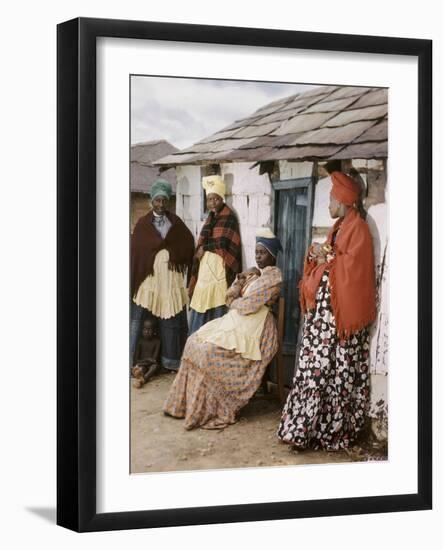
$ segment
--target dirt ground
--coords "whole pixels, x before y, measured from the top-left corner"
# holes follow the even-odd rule
[[[373,443],[370,450],[358,446],[346,452],[304,451],[295,451],[289,446],[278,441],[276,431],[280,417],[280,406],[275,398],[257,394],[241,412],[238,422],[223,430],[184,429],[182,420],[163,415],[162,406],[175,375],[171,373],[162,373],[153,379],[141,389],[131,388],[131,472],[136,473],[248,467],[347,462],[366,460],[382,460],[387,457]]]

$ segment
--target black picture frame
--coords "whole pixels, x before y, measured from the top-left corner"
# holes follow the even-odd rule
[[[432,236],[432,44],[430,40],[274,30],[152,22],[79,18],[59,24],[57,34],[57,139],[57,180],[58,184],[57,217],[57,285],[58,342],[57,363],[57,524],[79,532],[327,516],[431,509],[432,503]],[[418,449],[417,494],[267,503],[110,513],[96,513],[96,237],[96,41],[97,37],[108,37],[301,49],[414,56],[418,59],[418,327]]]

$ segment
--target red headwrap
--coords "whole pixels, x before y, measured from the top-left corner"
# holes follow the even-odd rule
[[[351,206],[358,200],[360,192],[358,184],[351,178],[342,172],[336,171],[331,173],[332,185],[331,193],[334,198],[341,203],[347,206]]]

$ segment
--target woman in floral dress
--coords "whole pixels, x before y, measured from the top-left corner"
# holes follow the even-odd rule
[[[332,185],[329,210],[332,218],[338,218],[331,230],[325,244],[314,243],[310,248],[305,261],[304,274],[300,284],[300,298],[302,310],[306,315],[298,367],[293,380],[293,387],[286,401],[278,431],[279,439],[298,448],[337,450],[347,448],[355,439],[366,423],[369,401],[369,342],[368,325],[376,318],[375,281],[372,239],[367,225],[357,208],[359,196],[359,187],[351,178],[335,170],[331,175]]]

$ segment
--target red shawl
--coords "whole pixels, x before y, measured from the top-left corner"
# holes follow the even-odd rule
[[[242,270],[242,262],[241,243],[238,220],[233,211],[225,204],[219,213],[210,212],[201,230],[197,244],[197,248],[201,246],[204,251],[209,251],[218,254],[223,260],[225,266],[227,283],[228,287],[232,284],[236,276]],[[193,262],[191,279],[189,287],[191,297],[197,281],[199,268],[199,262],[196,257]]]
[[[153,215],[152,211],[146,215],[141,217],[135,226],[131,240],[131,297],[136,294],[140,285],[146,277],[153,274],[153,269],[155,257],[160,250],[165,249],[169,251],[169,268],[181,272],[188,270],[188,275],[190,272],[194,251],[194,240],[193,235],[181,219],[171,212],[165,212],[172,224],[164,240],[154,226],[152,222]]]
[[[339,336],[346,337],[360,330],[370,324],[375,318],[376,314],[375,291],[375,274],[372,239],[367,223],[362,219],[355,208],[350,208],[344,218],[337,221],[328,234],[327,243],[331,244],[334,233],[340,228],[333,246],[335,257],[331,262],[318,265],[313,261],[309,261],[309,252],[305,260],[303,277],[299,284],[300,292],[300,302],[303,313],[315,307],[316,293],[324,270],[329,270],[329,280],[331,291],[331,303]]]

